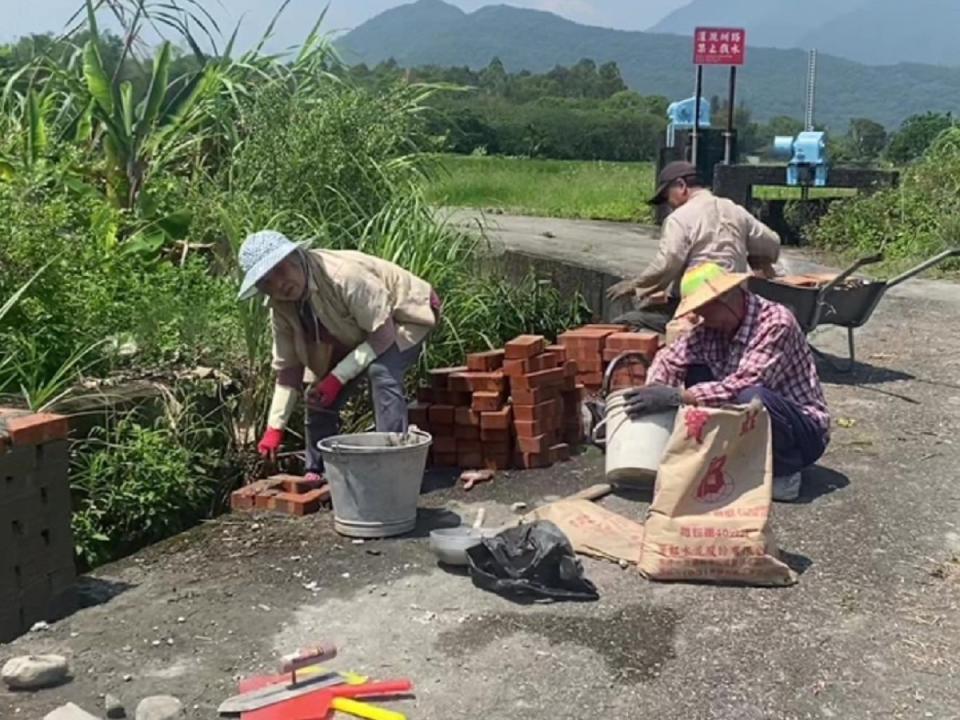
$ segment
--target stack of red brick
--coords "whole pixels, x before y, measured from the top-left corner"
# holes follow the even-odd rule
[[[568,357],[576,362],[577,370],[576,380],[588,390],[595,391],[601,387],[605,371],[611,362],[624,352],[639,352],[651,363],[660,346],[660,336],[653,332],[627,332],[627,326],[593,324],[563,333],[557,340],[566,349]],[[611,379],[611,390],[644,385],[647,371],[641,361],[626,359],[618,365]]]
[[[416,403],[410,407],[410,422],[434,435],[431,457],[433,465],[447,467],[505,469],[512,467],[544,467],[569,458],[571,445],[580,444],[583,434],[580,416],[581,387],[576,384],[576,364],[567,361],[565,348],[548,345],[542,336],[520,336],[507,344],[504,349],[468,355],[467,366],[432,370],[430,386],[419,388]]]
[[[233,511],[243,510],[250,511],[257,510],[278,512],[296,516],[302,516],[318,512],[330,499],[329,486],[323,481],[310,482],[300,477],[289,475],[277,475],[266,479],[256,481],[233,492],[231,496],[231,507]]]

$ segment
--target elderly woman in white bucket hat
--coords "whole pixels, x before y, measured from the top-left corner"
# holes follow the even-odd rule
[[[417,362],[425,339],[438,322],[440,302],[429,283],[388,261],[354,251],[308,250],[305,243],[295,243],[280,233],[267,230],[248,236],[239,251],[239,261],[244,274],[238,298],[249,299],[259,292],[269,297],[273,340],[273,366],[278,378],[265,432],[257,447],[262,456],[275,457],[283,441],[285,428],[307,381],[306,464],[307,475],[322,474],[323,462],[316,443],[340,431],[340,410],[365,376],[370,382],[377,431],[402,432],[407,428],[407,402],[404,391],[404,374]]]

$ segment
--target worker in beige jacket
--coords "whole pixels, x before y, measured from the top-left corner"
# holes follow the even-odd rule
[[[323,462],[316,443],[339,432],[341,409],[366,376],[370,383],[377,431],[401,432],[407,429],[407,401],[404,390],[404,375],[417,361],[425,339],[438,322],[440,302],[430,284],[390,262],[355,251],[308,250],[275,231],[262,231],[247,237],[240,250],[239,260],[244,273],[239,299],[249,299],[259,291],[268,297],[273,335],[273,367],[278,376],[266,430],[257,448],[263,456],[274,458],[282,443],[287,424],[306,383],[306,468],[308,476],[322,474]]]
[[[780,239],[777,233],[758,220],[744,208],[725,198],[718,198],[698,180],[696,168],[688,162],[678,161],[666,165],[659,176],[656,194],[649,202],[653,205],[668,204],[673,210],[663,224],[658,254],[639,276],[617,283],[608,290],[609,299],[619,299],[633,295],[639,302],[638,309],[623,315],[618,321],[664,333],[679,303],[679,282],[686,270],[707,263],[715,263],[728,272],[743,273],[753,270],[765,276],[772,276],[780,251]]]

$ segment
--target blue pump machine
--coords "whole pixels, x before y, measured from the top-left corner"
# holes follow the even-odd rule
[[[806,131],[798,134],[795,138],[790,136],[778,136],[774,139],[773,152],[775,157],[788,159],[787,174],[787,186],[804,186],[825,187],[828,183],[830,169],[826,133],[819,131]]]

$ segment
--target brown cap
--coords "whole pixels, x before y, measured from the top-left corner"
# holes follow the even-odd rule
[[[670,185],[680,179],[689,180],[695,180],[697,177],[697,170],[693,164],[685,161],[675,161],[666,165],[662,170],[658,178],[658,186],[655,194],[648,202],[652,205],[658,205],[662,203],[666,200],[666,191]]]

